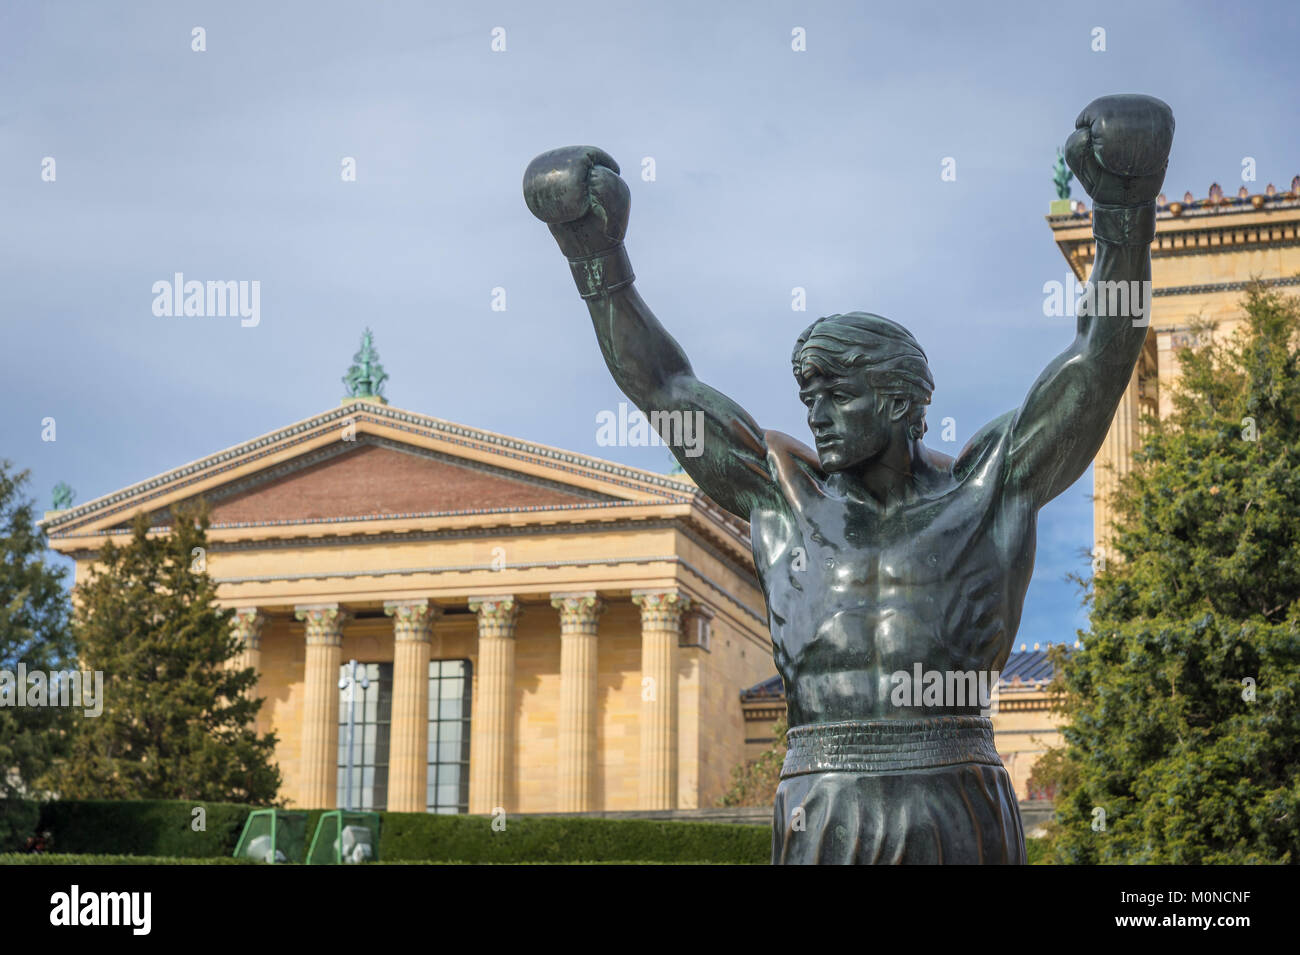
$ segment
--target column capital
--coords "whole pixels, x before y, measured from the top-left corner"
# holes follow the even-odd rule
[[[346,610],[341,609],[338,603],[330,604],[300,605],[295,607],[295,618],[306,623],[306,641],[308,645],[317,644],[336,646],[342,646],[342,628],[351,616]]]
[[[595,635],[599,617],[605,608],[605,604],[595,591],[574,593],[551,593],[551,605],[560,611],[562,633],[583,633]]]
[[[256,607],[242,607],[234,610],[230,619],[230,624],[233,634],[241,640],[241,648],[247,650],[260,650],[260,639],[262,630],[267,620],[266,616]]]
[[[421,599],[398,601],[385,601],[384,606],[385,614],[394,618],[394,635],[396,641],[411,640],[430,643],[433,623],[442,612],[441,608],[433,605],[426,599]]]
[[[516,624],[521,608],[512,594],[471,598],[468,607],[478,615],[479,637],[504,637],[513,638]]]
[[[644,630],[664,630],[679,631],[682,615],[694,605],[690,597],[676,590],[656,590],[654,591],[632,591],[632,602],[641,608],[642,626]]]

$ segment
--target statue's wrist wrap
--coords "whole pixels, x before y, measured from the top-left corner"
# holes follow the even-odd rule
[[[1093,234],[1096,239],[1122,245],[1149,245],[1155,237],[1156,204],[1152,201],[1136,206],[1122,206],[1095,204],[1093,214]]]
[[[589,255],[569,258],[571,269],[582,299],[589,299],[607,295],[632,284],[635,278],[624,244],[620,243],[613,248]]]

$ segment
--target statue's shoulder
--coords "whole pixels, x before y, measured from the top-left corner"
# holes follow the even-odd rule
[[[1008,411],[984,426],[971,438],[951,463],[951,471],[957,481],[962,481],[977,469],[986,470],[989,465],[1004,463],[1009,457],[1011,437],[1016,411]]]
[[[772,478],[787,501],[801,500],[811,491],[820,492],[826,479],[825,473],[821,470],[820,461],[815,451],[794,437],[779,431],[764,431],[764,440],[768,468]]]

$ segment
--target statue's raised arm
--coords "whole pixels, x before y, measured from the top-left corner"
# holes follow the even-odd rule
[[[1093,222],[1096,250],[1094,266],[1080,307],[1075,340],[1041,373],[1018,412],[1012,428],[1011,481],[1038,508],[1062,492],[1082,475],[1100,448],[1144,344],[1149,323],[1151,266],[1149,246],[1155,235],[1155,200],[1163,182],[1174,130],[1173,113],[1164,102],[1146,95],[1117,95],[1098,98],[1081,111],[1064,153],[1079,182],[1094,201]]]
[[[630,209],[630,193],[617,164],[605,151],[587,145],[556,149],[535,158],[524,173],[523,192],[530,211],[547,224],[571,267],[582,298],[587,302],[601,350],[617,385],[652,422],[685,470],[712,499],[732,513],[747,520],[754,506],[771,502],[776,494],[767,467],[763,432],[738,404],[697,379],[680,345],[664,329],[633,286],[634,275],[623,241]]]

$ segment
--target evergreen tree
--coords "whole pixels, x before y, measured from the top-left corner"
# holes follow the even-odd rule
[[[70,754],[58,777],[60,792],[66,798],[215,800],[264,804],[275,802],[282,776],[273,762],[275,734],[257,735],[252,724],[263,701],[247,696],[256,680],[255,669],[234,669],[229,663],[241,650],[230,626],[231,612],[215,605],[216,585],[206,570],[208,517],[205,507],[177,507],[169,533],[150,535],[146,516],[136,517],[129,542],[121,547],[107,541],[93,576],[77,586],[74,630],[83,667],[104,672],[103,714],[77,723]]]
[[[1245,295],[1246,318],[1237,335],[1181,352],[1182,373],[1169,419],[1148,421],[1144,445],[1114,496],[1113,559],[1092,578],[1090,628],[1079,649],[1055,655],[1066,746],[1036,775],[1051,776],[1060,788],[1052,834],[1054,860],[1063,863],[1231,863],[1300,862],[1300,396],[1300,303],[1258,284]]]
[[[20,662],[29,671],[60,671],[71,665],[72,647],[68,621],[68,598],[64,589],[65,569],[45,563],[46,538],[36,523],[35,504],[23,494],[29,472],[12,473],[12,463],[0,460],[0,667],[16,681]],[[7,705],[0,705],[0,852],[24,841],[36,821],[13,800],[42,795],[41,783],[64,742],[71,710],[53,707],[17,706],[17,682],[6,691]]]

